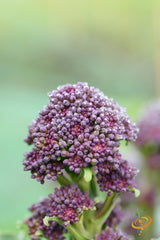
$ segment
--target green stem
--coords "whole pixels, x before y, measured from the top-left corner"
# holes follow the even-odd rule
[[[59,176],[57,176],[57,181],[58,181],[60,185],[71,185],[72,184],[71,181],[69,181],[66,177],[62,176],[57,175]]]
[[[69,224],[68,226],[64,226],[63,222],[58,218],[57,217],[53,217],[45,216],[44,220],[43,218],[43,223],[47,226],[49,226],[49,221],[54,221],[56,222],[67,229],[70,234],[77,240],[88,240],[88,238],[83,237],[79,232],[78,230],[80,229],[76,229],[75,226],[76,225],[73,225]]]
[[[95,221],[97,224],[101,222],[101,224],[103,224],[107,218],[108,217],[115,206],[116,205],[116,201],[119,195],[117,193],[113,193],[111,196],[107,196],[105,201],[102,206],[95,214],[96,221]]]
[[[95,175],[93,169],[92,170],[92,179],[90,183],[90,197],[94,198],[97,197],[98,194],[97,191],[98,193],[97,188],[97,183],[95,179]]]
[[[85,228],[83,222],[83,216],[82,214],[78,222],[77,222],[73,225],[75,226],[77,230],[79,230],[82,235],[88,237],[89,237],[88,233]]]
[[[80,188],[83,193],[87,190],[89,190],[90,185],[89,187],[90,184],[83,179],[85,178],[81,178],[77,183],[78,187]]]
[[[98,231],[97,230],[97,225],[98,227],[100,226],[95,223],[94,215],[94,212],[92,211],[86,211],[84,214],[84,221],[85,219],[84,223],[85,227],[86,228],[88,233],[87,238],[89,235],[89,239],[95,238],[94,237],[95,233],[99,232],[98,233],[100,232]]]
[[[73,173],[75,172],[71,172],[67,170],[67,172],[70,177],[72,181],[72,182],[77,183],[78,186],[83,193],[87,190],[89,190],[90,186],[90,183],[85,181],[84,176],[84,172],[82,169],[81,172],[78,174]]]
[[[86,218],[85,219],[85,225],[90,237],[89,239],[92,238],[94,238],[95,234],[96,233],[100,234],[103,225],[107,218],[110,214],[114,207],[117,202],[118,201],[116,201],[119,195],[120,194],[114,193],[110,196],[107,196],[105,201],[104,202],[102,206],[96,213],[92,212],[93,215],[87,214]]]
[[[89,239],[84,237],[71,225],[69,225],[65,228],[69,231],[68,232],[72,233],[70,234],[73,235],[76,239],[77,240],[87,240]]]

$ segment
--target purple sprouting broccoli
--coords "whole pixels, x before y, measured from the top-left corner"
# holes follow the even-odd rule
[[[53,221],[50,222],[49,226],[46,226],[43,222],[43,220],[47,214],[48,216],[50,212],[50,200],[46,198],[44,198],[37,203],[30,206],[29,209],[29,210],[32,214],[32,216],[27,219],[24,220],[24,223],[27,224],[28,228],[28,233],[31,239],[35,240],[39,240],[43,236],[48,239],[51,240],[63,240],[65,239],[62,234],[66,232],[66,229],[61,226],[57,223]]]
[[[141,150],[145,157],[147,161],[148,167],[151,169],[159,169],[160,167],[160,99],[157,100],[152,102],[146,106],[138,122],[138,126],[140,130],[138,136],[136,143],[136,144],[140,150]]]
[[[55,180],[58,175],[62,175],[64,170],[78,174],[83,169],[89,167],[96,166],[96,172],[101,189],[105,191],[111,190],[114,191],[127,191],[131,181],[135,174],[135,171],[128,167],[127,162],[123,161],[119,153],[120,140],[133,141],[136,139],[137,131],[136,127],[130,120],[124,109],[111,99],[110,99],[105,96],[97,89],[90,87],[85,83],[78,83],[74,85],[67,85],[59,87],[57,91],[52,91],[49,95],[49,104],[44,107],[44,109],[40,111],[38,116],[29,127],[29,134],[25,141],[29,144],[33,144],[33,148],[31,152],[25,154],[25,158],[23,162],[25,171],[31,171],[31,177],[35,178],[43,184],[45,178]],[[119,181],[117,181],[117,186],[111,183],[113,182],[108,183],[107,170],[112,177],[112,181],[115,177],[119,176]],[[102,182],[104,179],[107,184],[101,183],[100,175],[102,175]],[[118,171],[117,167],[122,170],[122,172]]]
[[[74,185],[62,186],[61,185],[60,189],[56,188],[54,194],[49,194],[49,196],[51,204],[50,212],[49,216],[54,216],[60,219],[64,224],[66,226],[71,223],[76,223],[79,219],[79,217],[77,217],[83,213],[83,211],[89,210],[93,210],[95,207],[92,198],[89,198],[87,190],[83,195],[79,188],[77,188],[76,184],[72,184]]]
[[[134,187],[133,180],[133,179],[137,172],[137,169],[132,167],[133,168],[129,167],[128,162],[122,159],[120,154],[115,154],[115,158],[113,161],[113,158],[109,158],[108,161],[99,163],[93,168],[97,169],[97,177],[101,192],[102,191],[106,191],[111,190],[114,192],[125,192],[129,191],[129,188]]]
[[[136,143],[138,146],[143,147],[150,144],[156,146],[160,146],[160,105],[160,99],[157,100],[153,102],[152,102],[145,107],[145,109],[140,117],[137,126],[138,124],[139,130],[138,137]]]
[[[36,179],[43,184],[46,179],[57,181],[62,187],[56,188],[54,194],[49,194],[50,197],[34,205],[29,210],[34,214],[25,221],[28,227],[31,239],[40,239],[41,233],[46,239],[53,240],[64,239],[64,232],[67,231],[68,236],[77,240],[88,240],[93,239],[97,240],[106,239],[129,239],[117,230],[113,231],[109,226],[115,225],[114,218],[119,219],[114,209],[120,194],[130,191],[137,192],[134,187],[134,178],[137,173],[136,169],[129,166],[128,162],[124,160],[120,152],[120,143],[124,140],[127,142],[136,140],[138,130],[135,125],[131,121],[125,110],[114,101],[103,95],[103,93],[93,87],[89,87],[86,83],[79,83],[72,85],[65,85],[48,94],[49,98],[49,102],[39,114],[29,127],[29,135],[24,141],[33,147],[31,151],[25,153],[25,157],[23,161],[24,171],[31,171],[31,177]],[[101,190],[107,192],[106,197],[101,204],[100,208],[96,208],[98,200],[100,203],[99,194]]]
[[[106,229],[102,231],[102,232],[99,236],[97,233],[94,240],[130,240],[130,238],[126,236],[118,229],[114,230],[110,227],[106,227]]]

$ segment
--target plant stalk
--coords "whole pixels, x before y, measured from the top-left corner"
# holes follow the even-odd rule
[[[101,225],[103,225],[103,224],[107,218],[108,217],[115,206],[117,202],[118,201],[116,201],[119,196],[119,194],[115,193],[114,192],[111,196],[107,196],[106,199],[103,204],[101,208],[95,213],[95,217],[96,221],[95,221],[97,224],[101,222]]]
[[[69,180],[64,176],[62,176],[58,175],[57,178],[58,183],[61,185],[71,185],[72,184],[70,180]]]
[[[65,228],[69,231],[68,232],[72,233],[70,234],[74,236],[76,240],[90,240],[87,238],[82,236],[72,225],[69,225]]]

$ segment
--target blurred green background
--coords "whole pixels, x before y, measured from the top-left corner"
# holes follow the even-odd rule
[[[61,85],[68,83],[74,83],[78,81],[87,82],[91,85],[101,89],[107,95],[113,98],[122,105],[127,107],[127,111],[134,121],[142,104],[158,95],[159,89],[157,63],[158,65],[159,39],[158,24],[160,4],[158,1],[144,0],[112,0],[91,0],[58,0],[0,0],[0,100],[1,104],[0,111],[0,124],[1,128],[0,147],[0,230],[16,231],[16,221],[23,219],[28,213],[26,208],[42,196],[46,195],[54,189],[48,182],[48,187],[30,179],[30,173],[24,172],[22,164],[23,152],[30,150],[23,140],[27,134],[27,127],[35,117],[39,111],[48,102],[47,93]]]

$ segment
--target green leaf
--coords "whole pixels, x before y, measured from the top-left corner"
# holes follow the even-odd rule
[[[84,178],[86,182],[90,182],[92,179],[92,170],[89,168],[84,168]]]
[[[50,217],[46,216],[45,217],[43,220],[44,225],[49,226],[49,222],[48,224],[49,220],[49,218]]]
[[[134,192],[136,198],[140,196],[140,190],[135,188],[133,188],[128,191],[130,192]]]
[[[135,189],[134,191],[135,195],[136,198],[140,196],[140,190],[139,189]]]
[[[45,216],[45,218],[43,218],[43,223],[47,226],[49,226],[49,221],[54,221],[58,223],[63,226],[63,222],[59,220],[60,219],[54,216],[53,217]]]
[[[39,230],[35,232],[35,236],[43,236],[43,234],[41,230]]]

